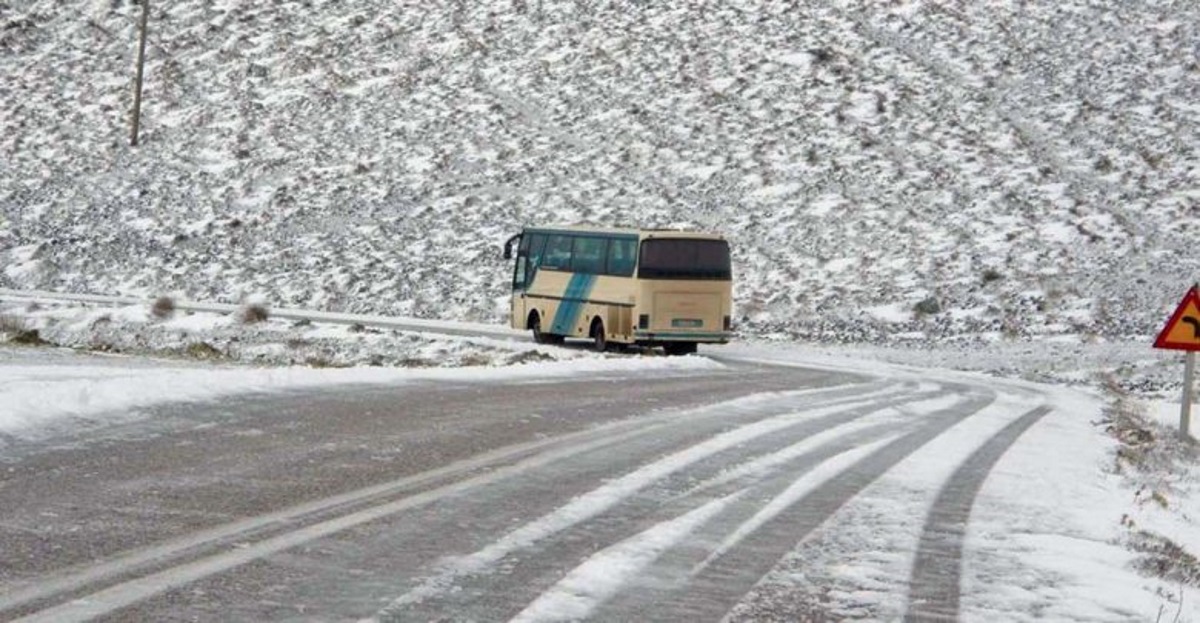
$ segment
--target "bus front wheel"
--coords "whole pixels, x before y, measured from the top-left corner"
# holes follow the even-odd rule
[[[692,354],[697,353],[697,344],[694,342],[669,342],[664,345],[664,350],[667,355],[674,356]]]
[[[561,336],[542,332],[541,327],[540,317],[536,312],[531,315],[528,325],[532,331],[533,336],[535,343],[542,344],[558,344],[563,341]]]

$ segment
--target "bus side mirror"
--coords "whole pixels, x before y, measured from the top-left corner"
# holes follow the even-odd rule
[[[508,260],[512,259],[512,247],[515,242],[521,238],[522,234],[517,234],[506,241],[503,248],[503,259]]]

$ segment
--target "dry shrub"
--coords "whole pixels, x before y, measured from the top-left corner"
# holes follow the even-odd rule
[[[8,343],[31,346],[37,346],[49,344],[41,336],[37,329],[29,328],[25,320],[19,316],[4,314],[0,314],[0,336],[6,336]]]
[[[929,297],[917,303],[913,309],[916,314],[920,316],[934,315],[939,314],[942,310],[941,304],[936,297]]]
[[[30,329],[17,332],[8,339],[10,343],[32,346],[37,346],[49,344],[46,340],[42,339],[38,330],[34,329]]]
[[[188,344],[183,350],[183,354],[189,357],[205,360],[209,360],[222,359],[226,358],[226,354],[215,347],[206,342],[201,341]]]
[[[475,367],[488,366],[492,364],[493,362],[492,358],[485,354],[481,353],[471,353],[464,356],[461,360],[460,364],[463,366]]]
[[[263,303],[249,303],[242,306],[237,313],[237,319],[244,324],[253,324],[266,321],[269,317],[269,310]]]
[[[304,361],[305,365],[314,368],[322,369],[327,368],[346,368],[350,367],[350,364],[333,360],[331,358],[320,355],[308,356]]]
[[[556,360],[553,356],[542,353],[538,351],[531,350],[516,353],[506,358],[504,362],[508,365],[512,365],[550,361]]]
[[[102,313],[93,319],[90,325],[91,329],[96,330],[112,323],[112,316],[108,313]]]
[[[1144,408],[1110,375],[1103,378],[1103,386],[1110,399],[1103,412],[1104,419],[1098,423],[1119,443],[1115,457],[1114,471],[1139,487],[1134,500],[1139,504],[1152,503],[1165,510],[1171,509],[1170,498],[1178,493],[1172,483],[1172,474],[1184,473],[1200,459],[1200,449],[1193,443],[1179,439],[1177,434],[1149,420],[1144,413]],[[1200,561],[1180,545],[1159,534],[1138,528],[1132,518],[1126,514],[1121,523],[1127,529],[1126,546],[1139,555],[1133,564],[1144,574],[1180,584],[1200,587]]]
[[[1182,466],[1193,464],[1200,458],[1200,448],[1195,444],[1183,440],[1174,432],[1152,422],[1146,417],[1143,406],[1121,386],[1117,379],[1110,375],[1103,379],[1103,386],[1110,399],[1103,412],[1104,417],[1099,424],[1104,426],[1106,431],[1120,442],[1116,455],[1115,471],[1131,477],[1140,485],[1155,489],[1165,488],[1160,475],[1176,472]]]
[[[18,316],[9,314],[0,314],[0,333],[15,334],[22,332],[26,330],[25,320]]]
[[[153,301],[150,308],[150,312],[153,317],[159,319],[166,319],[172,317],[176,309],[176,304],[173,298],[166,296],[160,296]]]
[[[1175,584],[1200,587],[1200,561],[1178,544],[1159,534],[1144,530],[1136,530],[1130,535],[1129,544],[1130,548],[1142,555],[1135,563],[1136,568],[1146,575],[1161,578]]]

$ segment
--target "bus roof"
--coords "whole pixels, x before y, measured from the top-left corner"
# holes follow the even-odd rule
[[[618,236],[636,236],[640,239],[663,238],[715,239],[720,240],[725,239],[722,235],[713,233],[674,229],[648,229],[605,227],[576,224],[578,225],[554,225],[542,227],[525,227],[523,231],[537,233],[595,234]]]

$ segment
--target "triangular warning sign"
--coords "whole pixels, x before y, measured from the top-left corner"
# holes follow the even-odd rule
[[[1154,348],[1195,351],[1200,351],[1200,293],[1194,286],[1188,292],[1157,338],[1154,344]]]

